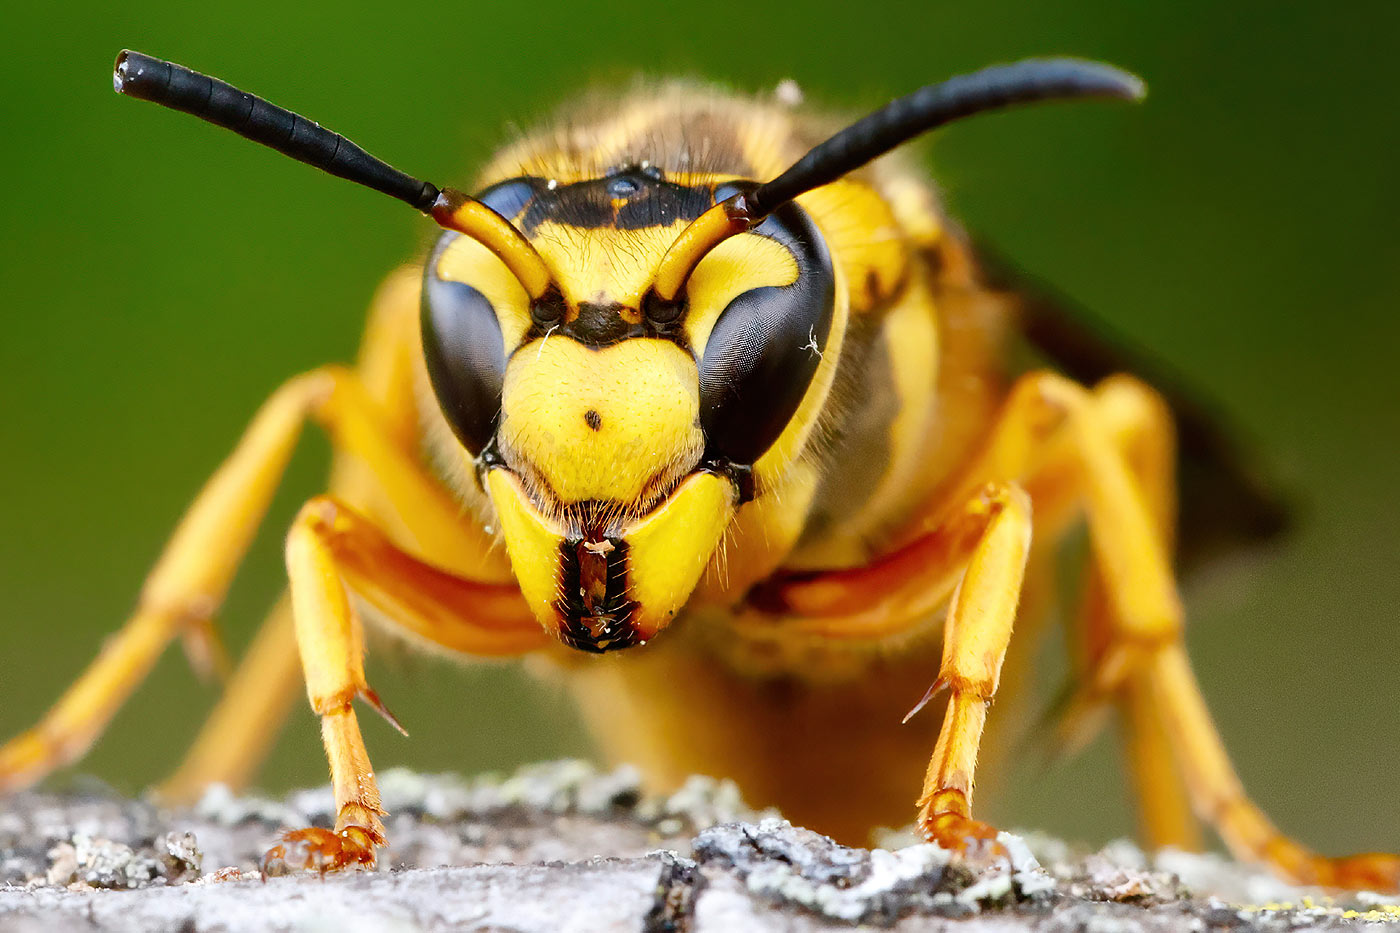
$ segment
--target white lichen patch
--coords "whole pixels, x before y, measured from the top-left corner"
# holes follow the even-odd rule
[[[746,887],[755,895],[794,903],[832,918],[852,922],[861,921],[877,911],[880,904],[911,884],[942,873],[950,854],[935,845],[923,844],[895,851],[871,850],[869,877],[853,887],[844,887],[831,883],[815,882],[805,877],[792,865],[776,862],[755,868],[746,879]],[[787,825],[784,820],[764,820],[759,827],[774,824]]]
[[[623,802],[634,802],[640,795],[640,776],[633,768],[620,768],[604,774],[595,766],[582,760],[566,760],[522,768],[499,785],[499,791],[505,804],[529,807],[552,813],[584,813],[595,815],[608,811]]]
[[[379,774],[391,843],[376,875],[252,884],[259,859],[281,827],[331,824],[333,802],[328,788],[295,792],[280,800],[238,797],[216,788],[191,812],[105,795],[22,795],[0,815],[0,929],[8,914],[47,918],[37,929],[68,929],[80,914],[96,930],[181,929],[181,921],[135,919],[132,910],[184,910],[183,916],[211,917],[209,910],[252,910],[249,933],[270,928],[258,904],[296,911],[309,923],[326,920],[325,903],[341,903],[357,918],[364,904],[395,903],[448,929],[480,926],[482,903],[508,882],[521,891],[519,903],[555,903],[561,890],[584,874],[583,900],[634,911],[618,929],[745,929],[924,928],[929,918],[965,918],[988,929],[1058,928],[1124,933],[1221,929],[1268,933],[1306,929],[1400,929],[1400,908],[1393,897],[1359,894],[1330,900],[1219,857],[1170,852],[1149,854],[1124,841],[1094,851],[1041,836],[999,835],[1006,857],[960,858],[933,845],[887,834],[883,849],[852,848],[751,810],[731,782],[695,777],[671,794],[646,795],[636,771],[571,761],[531,766],[511,775],[468,778],[393,770]],[[552,932],[562,921],[551,913],[538,924],[511,927]],[[125,904],[100,923],[82,912]],[[610,878],[629,892],[614,895]]]
[[[160,864],[152,857],[139,854],[125,844],[107,839],[93,838],[84,834],[75,834],[69,842],[58,843],[49,851],[50,865],[47,876],[48,884],[76,887],[131,889],[145,886],[160,876]]]
[[[973,868],[951,852],[933,844],[921,843],[894,849],[853,850],[780,819],[768,818],[754,824],[726,824],[700,834],[693,844],[700,864],[738,874],[751,896],[800,907],[836,921],[891,924],[910,912],[930,912],[945,916],[966,916],[990,907],[1025,907],[1048,900],[1054,891],[1055,880],[1044,873],[1028,847],[1019,839],[1006,833],[997,838],[1008,855],[991,857],[981,868]]]
[[[49,864],[43,880],[49,885],[81,890],[94,888],[115,889],[138,889],[157,882],[176,883],[198,874],[202,858],[194,834],[186,832],[169,832],[156,841],[152,852],[138,851],[119,841],[76,833],[67,841],[58,842],[48,852]]]
[[[697,775],[689,777],[680,788],[672,794],[642,799],[637,805],[636,814],[640,819],[655,824],[659,832],[668,835],[680,832],[687,828],[701,830],[724,823],[755,820],[777,815],[773,810],[756,811],[746,805],[736,784],[732,781]]]
[[[225,784],[213,784],[208,787],[193,809],[196,816],[221,825],[232,826],[247,822],[269,823],[290,826],[302,825],[310,819],[305,811],[286,802],[248,795],[235,795]],[[333,802],[328,788],[322,791],[326,799]]]

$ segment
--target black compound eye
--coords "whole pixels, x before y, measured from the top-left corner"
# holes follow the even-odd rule
[[[830,255],[818,230],[801,207],[788,203],[751,231],[775,240],[792,252],[799,269],[792,285],[759,287],[740,294],[721,313],[706,343],[700,363],[700,419],[706,438],[708,460],[749,467],[775,442],[795,412],[821,360],[834,314],[835,284]]]
[[[538,194],[544,183],[539,179],[531,177],[523,177],[502,181],[479,192],[475,197],[506,219],[515,222]]]
[[[437,264],[444,250],[461,235],[450,232],[439,239],[426,266],[421,309],[422,338],[427,370],[438,402],[457,438],[474,456],[479,455],[493,436],[500,411],[502,386],[506,363],[502,332],[496,312],[484,294],[466,283],[438,278]]]

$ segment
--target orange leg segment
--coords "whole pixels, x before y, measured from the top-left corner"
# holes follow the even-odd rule
[[[288,381],[263,405],[233,453],[213,475],[183,518],[143,587],[135,614],[107,641],[100,655],[36,726],[0,747],[0,792],[23,788],[82,756],[174,637],[206,631],[263,517],[308,417],[325,425],[336,447],[372,469],[415,544],[434,553],[453,554],[480,567],[487,579],[508,576],[503,557],[480,528],[462,517],[460,506],[439,483],[423,471],[414,454],[404,449],[381,421],[377,406],[366,394],[354,373],[342,367],[323,367]]]
[[[975,768],[989,702],[996,694],[1030,552],[1031,504],[1026,492],[1014,484],[992,483],[971,493],[960,507],[904,546],[866,567],[840,571],[791,574],[775,579],[751,594],[751,604],[759,612],[781,616],[780,620],[754,620],[756,625],[778,630],[782,637],[877,639],[897,637],[921,625],[938,609],[948,604],[940,674],[914,712],[939,690],[948,689],[950,698],[917,805],[919,829],[930,839],[954,850],[999,852],[995,829],[970,817]]]
[[[284,596],[259,631],[179,768],[158,788],[163,799],[191,803],[213,782],[240,789],[255,777],[303,686],[292,621],[289,596]],[[421,268],[407,265],[390,276],[375,295],[355,369],[364,394],[378,413],[375,446],[384,449],[416,450],[419,423],[412,379],[412,360],[417,350]],[[372,471],[371,462],[383,463],[385,456],[367,458],[349,450],[335,450],[329,485],[331,496],[382,521],[397,540],[422,548],[421,519],[406,521],[398,510],[424,497],[392,496],[393,476],[404,476],[405,470],[392,471],[387,481]],[[492,553],[477,550],[462,553],[463,571],[474,578],[509,581],[508,567],[491,566]]]
[[[395,547],[371,523],[329,497],[317,497],[304,505],[287,538],[287,558],[297,642],[311,708],[320,717],[337,809],[335,830],[312,828],[290,831],[264,858],[269,871],[288,869],[338,870],[351,865],[374,865],[376,848],[385,845],[379,791],[351,702],[359,697],[399,727],[365,679],[363,630],[349,598],[352,592],[388,613],[409,632],[448,650],[486,655],[515,656],[544,646],[547,638],[517,590],[509,584],[484,584],[462,579],[421,562]]]
[[[1084,703],[1115,699],[1126,713],[1130,750],[1148,819],[1149,837],[1189,839],[1192,829],[1183,802],[1215,827],[1238,858],[1266,862],[1294,881],[1390,891],[1400,890],[1400,856],[1373,854],[1334,859],[1316,855],[1278,832],[1245,794],[1202,699],[1182,643],[1183,611],[1170,564],[1170,441],[1156,395],[1126,377],[1106,381],[1095,393],[1052,373],[1032,373],[1015,384],[984,449],[964,474],[884,556],[867,567],[829,572],[805,572],[776,578],[754,592],[754,609],[786,617],[768,626],[831,637],[876,638],[896,635],[923,624],[956,579],[969,541],[976,541],[960,584],[971,587],[976,567],[982,611],[964,608],[961,591],[951,607],[940,683],[954,689],[920,802],[920,824],[933,839],[984,839],[990,830],[970,818],[971,781],[987,700],[994,691],[1025,562],[1014,558],[1010,520],[1000,538],[991,522],[980,535],[971,524],[956,534],[960,510],[988,483],[1005,490],[1022,481],[1052,536],[1075,505],[1087,516],[1100,601],[1090,612]]]
[[[1162,515],[1167,507],[1162,479],[1153,480],[1153,470],[1139,461],[1136,472],[1130,457],[1111,454],[1111,419],[1105,416],[1106,406],[1153,408],[1149,390],[1123,379],[1105,385],[1097,401],[1080,387],[1056,377],[1043,377],[1042,398],[1066,412],[1067,422],[1082,459],[1085,505],[1104,593],[1104,646],[1088,686],[1089,696],[1116,696],[1138,707],[1127,712],[1139,722],[1129,747],[1139,771],[1151,771],[1139,780],[1146,806],[1176,806],[1175,773],[1184,775],[1191,805],[1199,817],[1212,823],[1238,858],[1270,864],[1281,874],[1297,882],[1390,891],[1400,890],[1400,856],[1378,853],[1339,858],[1319,856],[1279,832],[1249,798],[1233,768],[1195,680],[1182,638],[1182,611],[1168,563],[1169,539]],[[1158,814],[1156,831],[1165,834],[1179,818]]]
[[[1141,839],[1149,848],[1173,847],[1196,851],[1203,847],[1200,824],[1192,810],[1180,769],[1148,684],[1140,677],[1130,677],[1109,697],[1093,697],[1091,687],[1082,696],[1087,702],[1071,703],[1058,730],[1062,748],[1069,752],[1088,743],[1105,717],[1097,712],[1110,699],[1119,710],[1124,756],[1136,793]],[[1109,378],[1094,388],[1092,402],[1096,415],[1115,442],[1149,512],[1164,553],[1171,553],[1175,516],[1175,434],[1168,405],[1155,391],[1134,378],[1120,376]],[[1120,626],[1108,597],[1102,572],[1091,566],[1074,644],[1079,648],[1073,660],[1080,682],[1091,683]],[[1059,451],[1067,466],[1074,460],[1071,450]]]
[[[317,371],[287,382],[263,405],[234,452],[208,482],[176,530],[144,586],[134,615],[105,645],[98,658],[37,725],[0,748],[0,791],[19,789],[36,782],[52,770],[80,758],[174,636],[204,627],[221,602],[293,451],[306,413],[327,397],[334,381],[328,371]]]
[[[948,848],[964,849],[974,841],[994,840],[996,830],[971,818],[974,772],[988,705],[995,695],[1018,603],[1031,541],[1031,505],[1028,496],[1017,486],[993,486],[983,494],[991,512],[985,533],[976,546],[952,600],[944,628],[944,645],[940,672],[934,688],[946,687],[951,693],[943,723],[918,802],[918,824],[925,837]]]

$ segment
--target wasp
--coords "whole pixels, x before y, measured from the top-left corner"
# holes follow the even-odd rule
[[[679,83],[571,110],[560,122],[497,153],[468,194],[408,176],[320,125],[216,79],[134,51],[120,54],[114,77],[117,92],[193,114],[297,159],[410,204],[444,229],[424,260],[391,276],[374,301],[357,366],[326,366],[290,379],[267,399],[233,452],[195,499],[144,585],[134,614],[39,724],[0,748],[0,789],[21,789],[82,755],[171,640],[182,637],[196,659],[213,656],[217,610],[308,420],[328,432],[336,452],[328,490],[303,505],[285,539],[289,594],[268,620],[166,794],[187,799],[213,781],[246,782],[299,681],[319,719],[338,812],[335,827],[290,830],[266,854],[268,868],[333,870],[374,863],[386,840],[382,802],[356,716],[357,700],[399,725],[365,679],[366,627],[464,657],[543,656],[565,679],[608,758],[635,762],[656,789],[696,772],[732,776],[750,801],[852,843],[913,813],[924,838],[969,856],[998,853],[997,832],[971,811],[978,751],[1018,615],[1023,636],[1036,625],[1035,572],[1078,522],[1088,525],[1087,595],[1075,629],[1077,683],[1063,710],[1066,734],[1088,732],[1104,709],[1120,712],[1148,844],[1195,845],[1202,820],[1214,826],[1234,853],[1302,883],[1400,890],[1400,856],[1322,857],[1281,833],[1246,795],[1207,711],[1182,643],[1183,610],[1173,566],[1177,448],[1211,436],[1149,384],[1059,352],[1063,368],[1016,368],[1007,348],[1027,334],[1058,356],[1027,304],[998,284],[917,170],[889,152],[958,118],[1040,101],[1143,96],[1138,78],[1105,64],[1068,59],[1025,60],[930,84],[845,127],[782,100],[750,99]],[[937,736],[905,723],[916,709],[945,693]]]

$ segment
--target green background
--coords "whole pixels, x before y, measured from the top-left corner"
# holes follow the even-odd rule
[[[584,4],[539,0],[526,4],[341,3],[319,11],[292,4],[12,4],[0,68],[4,242],[0,264],[0,734],[31,723],[119,623],[180,510],[231,445],[257,404],[287,375],[353,354],[367,298],[383,273],[413,254],[431,231],[401,205],[316,173],[185,117],[112,96],[107,69],[123,45],[188,63],[307,113],[411,171],[433,179],[466,181],[474,164],[581,85],[685,74],[761,91],[790,76],[815,100],[861,109],[948,74],[1023,56],[1063,53],[1106,59],[1142,73],[1153,90],[1144,106],[1063,106],[979,120],[943,134],[932,155],[955,214],[1022,266],[1082,302],[1217,399],[1306,503],[1303,529],[1277,552],[1221,571],[1191,590],[1190,644],[1208,697],[1246,783],[1282,825],[1324,849],[1400,846],[1400,619],[1397,350],[1400,346],[1400,195],[1396,183],[1399,6],[1265,2],[835,3]],[[371,716],[365,729],[377,764],[474,771],[588,748],[563,698],[536,693],[508,667],[459,668],[434,660],[375,657],[370,676],[414,736],[405,742]],[[119,787],[135,790],[172,767],[215,697],[171,651],[81,767]],[[1013,766],[991,816],[1096,841],[1132,827],[1112,742],[1103,740],[1081,758],[1045,771],[1030,757]],[[231,644],[241,646],[281,584],[279,540],[298,501],[318,490],[326,444],[309,438],[222,618]],[[269,788],[324,779],[312,715],[299,707],[264,777]]]

